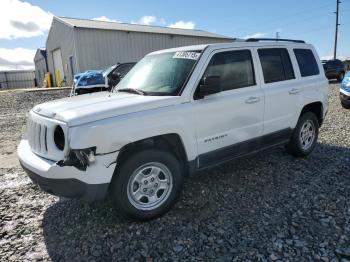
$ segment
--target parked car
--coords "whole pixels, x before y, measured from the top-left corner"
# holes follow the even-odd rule
[[[332,60],[323,60],[322,62],[325,73],[327,78],[330,79],[337,79],[338,81],[342,81],[344,77],[345,73],[345,67],[341,60],[335,59]]]
[[[93,72],[102,72],[102,70],[89,70],[85,71],[85,72],[74,75],[73,82],[73,86],[75,86],[79,79],[79,78],[85,74],[87,74]]]
[[[328,82],[323,72],[322,65],[313,46],[298,40],[265,41],[254,39],[229,43],[201,45],[162,50],[148,54],[127,74],[111,93],[102,92],[91,96],[77,96],[37,105],[29,112],[26,137],[19,143],[18,156],[21,164],[32,180],[48,193],[60,196],[84,199],[89,201],[103,199],[109,194],[119,212],[134,219],[145,220],[157,217],[168,211],[178,199],[186,176],[248,154],[278,145],[286,145],[288,152],[297,157],[304,157],[310,154],[316,145],[319,131],[328,110]]]
[[[341,84],[340,91],[340,96],[341,104],[344,108],[349,109],[350,109],[350,71],[348,71],[345,76]]]
[[[72,94],[77,95],[96,92],[109,90],[118,84],[121,79],[126,75],[135,64],[136,63],[120,63],[122,64],[117,64],[107,68],[103,70],[89,70],[83,73],[74,76],[74,84],[72,90]]]

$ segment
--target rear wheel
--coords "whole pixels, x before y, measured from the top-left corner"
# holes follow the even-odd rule
[[[112,182],[111,187],[112,198],[116,208],[120,211],[122,215],[139,220],[146,220],[155,218],[160,216],[167,212],[173,205],[176,201],[181,191],[183,183],[183,174],[181,166],[178,160],[170,153],[164,151],[153,149],[142,151],[131,156],[121,166]]]
[[[337,78],[337,79],[339,82],[343,81],[344,77],[344,72],[341,72]]]
[[[310,154],[313,150],[317,142],[318,135],[319,131],[319,125],[318,120],[315,114],[311,112],[307,112],[301,115],[291,137],[290,141],[287,146],[287,151],[293,155],[299,157],[304,157]]]

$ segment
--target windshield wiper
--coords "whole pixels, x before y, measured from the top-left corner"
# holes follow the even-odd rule
[[[142,95],[146,95],[148,94],[144,91],[139,89],[127,88],[122,88],[120,89],[116,89],[117,92],[124,92],[137,94]]]

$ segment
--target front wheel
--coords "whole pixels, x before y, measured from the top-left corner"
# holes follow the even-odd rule
[[[315,114],[311,112],[307,112],[301,115],[291,137],[290,141],[287,145],[287,151],[293,155],[299,157],[304,157],[310,154],[313,150],[316,145],[318,137],[319,131],[319,125],[318,120]]]
[[[164,151],[153,149],[142,151],[130,156],[121,166],[112,181],[111,188],[112,198],[116,208],[120,211],[122,215],[139,220],[149,220],[160,216],[167,212],[173,205],[176,201],[181,191],[183,183],[183,172],[179,161],[170,153]]]

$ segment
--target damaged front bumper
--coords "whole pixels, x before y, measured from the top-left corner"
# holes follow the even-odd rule
[[[42,190],[51,194],[64,197],[77,198],[89,201],[101,200],[104,199],[107,193],[109,184],[111,181],[115,168],[118,151],[105,154],[96,155],[94,162],[87,166],[85,170],[80,170],[73,166],[63,166],[54,161],[43,158],[33,153],[27,140],[22,140],[19,145],[17,151],[19,160],[23,168],[34,183],[38,184]]]

